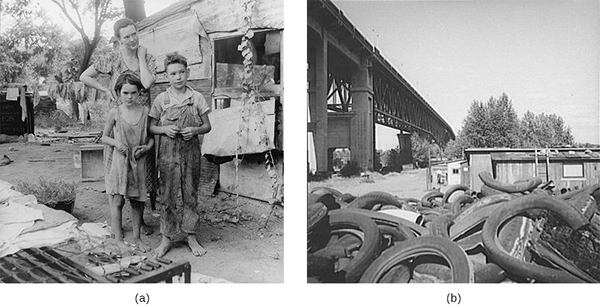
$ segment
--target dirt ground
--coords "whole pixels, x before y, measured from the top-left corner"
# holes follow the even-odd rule
[[[328,180],[317,182],[308,182],[308,189],[309,193],[314,187],[330,187],[338,190],[343,193],[349,193],[356,196],[373,191],[382,191],[387,192],[400,198],[414,198],[421,199],[427,191],[426,186],[426,169],[418,169],[414,170],[406,170],[400,173],[389,173],[385,175],[377,173],[367,173],[366,177],[346,178],[335,176]],[[445,190],[446,186],[439,187],[441,191]]]
[[[236,203],[236,197],[221,192],[218,196],[204,198],[202,206],[203,212],[201,226],[197,236],[200,243],[208,252],[205,256],[194,257],[186,245],[176,243],[164,257],[176,261],[184,259],[190,261],[193,272],[233,282],[272,283],[283,282],[283,207],[241,197]],[[16,185],[18,180],[25,181],[37,181],[39,176],[49,179],[63,179],[81,181],[81,168],[76,168],[75,157],[80,154],[80,146],[93,142],[90,138],[68,140],[61,138],[50,142],[28,142],[24,140],[0,144],[0,156],[5,155],[15,162],[0,167],[0,179]],[[78,189],[73,215],[79,220],[79,224],[87,222],[105,222],[110,224],[110,215],[107,196],[103,191],[103,182],[80,182]],[[159,210],[152,211],[147,206],[143,217],[147,224],[153,227],[154,233],[148,236],[142,235],[142,239],[153,248],[159,245],[161,236],[159,232]],[[130,218],[130,207],[126,205],[123,212],[123,222],[126,242],[132,235],[132,226]],[[74,131],[66,134],[76,134]]]

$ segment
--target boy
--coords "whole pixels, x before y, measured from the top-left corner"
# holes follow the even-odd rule
[[[161,244],[153,251],[158,258],[164,256],[168,251],[175,236],[182,232],[186,233],[188,245],[195,256],[201,256],[207,251],[198,243],[195,234],[196,223],[199,219],[197,197],[200,173],[200,142],[197,135],[208,133],[211,129],[208,114],[210,108],[201,94],[187,86],[187,79],[189,75],[186,58],[176,53],[167,54],[164,63],[170,86],[167,90],[156,97],[151,109],[149,131],[157,136],[158,152],[157,164],[160,176],[159,183],[159,188],[161,203],[160,229],[162,234]]]

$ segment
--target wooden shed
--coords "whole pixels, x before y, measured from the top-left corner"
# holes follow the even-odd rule
[[[600,149],[568,148],[535,149],[529,148],[517,149],[499,148],[478,148],[465,150],[467,157],[471,187],[478,190],[483,184],[477,175],[483,171],[489,171],[497,180],[507,183],[513,183],[519,180],[535,177],[539,177],[544,181],[554,181],[558,190],[565,188],[579,188],[600,182]]]
[[[156,84],[151,91],[152,99],[169,87],[165,74],[164,61],[166,54],[177,51],[188,59],[190,74],[187,84],[202,94],[210,104],[212,110],[209,115],[213,129],[203,139],[202,152],[220,165],[209,162],[204,157],[202,163],[203,181],[201,190],[210,193],[218,180],[220,190],[268,201],[281,201],[283,196],[283,121],[282,66],[283,0],[256,0],[252,1],[232,0],[182,0],[142,20],[137,24],[141,43],[157,58]],[[251,44],[253,53],[253,81],[255,92],[258,98],[254,104],[242,104],[242,81],[244,77],[244,58],[238,47],[249,26],[252,32]],[[241,158],[237,161],[233,158],[236,154]],[[267,168],[271,161],[275,164]]]

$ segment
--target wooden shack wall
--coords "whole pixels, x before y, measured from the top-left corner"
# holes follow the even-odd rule
[[[548,169],[548,180],[552,180],[556,185],[556,189],[581,187],[598,183],[600,183],[600,162],[596,161],[583,161],[583,177],[571,178],[567,178],[563,177],[563,163],[568,163],[573,161],[555,160],[550,162]],[[496,172],[496,178],[500,181],[506,183],[513,183],[520,180],[538,176],[535,171],[535,161],[500,161],[494,163]],[[541,161],[537,168],[545,168],[545,161]],[[539,177],[546,181],[545,175],[541,174]]]
[[[478,191],[482,187],[483,183],[478,176],[480,172],[487,171],[493,174],[491,156],[488,152],[488,154],[471,154],[470,159],[469,174],[470,178],[471,188]]]
[[[513,183],[520,180],[527,179],[531,178],[536,176],[535,171],[535,163],[532,161],[500,161],[498,162],[494,162],[496,173],[496,179],[503,183]]]

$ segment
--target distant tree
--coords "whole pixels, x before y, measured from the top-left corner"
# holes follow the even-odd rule
[[[111,7],[111,0],[50,0],[58,6],[69,21],[81,36],[84,48],[83,56],[79,62],[80,67],[78,74],[80,75],[89,65],[93,54],[101,38],[101,31],[103,24],[107,21],[123,15],[123,10]],[[83,15],[87,13],[93,15],[94,27],[93,35],[91,39],[86,32],[83,23]]]
[[[457,138],[449,141],[446,145],[444,149],[444,153],[447,158],[454,159],[460,159],[464,158],[464,150],[469,147],[464,137],[462,135],[460,130],[457,134]]]
[[[574,138],[569,127],[565,123],[562,117],[552,114],[547,114],[543,113],[536,115],[532,111],[527,111],[521,120],[520,126],[521,146],[524,147],[555,147],[575,144],[574,143]]]
[[[430,138],[423,137],[417,133],[413,133],[411,136],[411,145],[413,156],[413,160],[415,165],[420,168],[429,166],[428,165],[429,154],[433,158],[440,156],[440,150],[439,146],[435,145]]]
[[[519,138],[518,134],[519,126],[519,122],[518,117],[507,95],[504,92],[498,99],[491,97],[486,103],[475,100],[472,104],[463,125],[461,132],[461,136],[468,147],[515,147],[519,145]]]
[[[66,35],[58,26],[50,21],[44,10],[39,7],[31,5],[29,0],[16,0],[11,2],[0,3],[3,15],[7,13],[12,19],[10,25],[5,30],[0,39],[0,81],[4,83],[23,83],[36,86],[40,77],[48,77],[60,67],[60,63],[68,56],[65,49]]]
[[[403,171],[402,158],[399,147],[395,147],[397,148],[390,149],[388,150],[383,153],[382,158],[385,162],[385,166],[383,167],[384,173],[391,172],[399,172]]]

